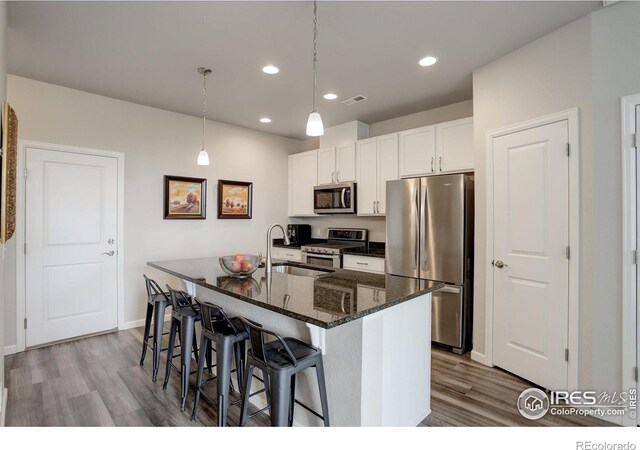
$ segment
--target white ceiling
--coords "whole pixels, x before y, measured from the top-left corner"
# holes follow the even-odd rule
[[[141,104],[197,116],[201,113],[201,77],[195,69],[203,64],[214,69],[209,81],[209,119],[303,139],[306,119],[311,107],[312,70],[312,3],[301,2],[9,2],[9,73]],[[602,2],[324,2],[319,3],[318,71],[319,107],[326,127],[356,119],[369,123],[469,99],[472,95],[471,71],[599,8]],[[320,98],[327,90],[337,93],[340,99],[362,93],[368,100],[352,107]],[[439,63],[429,68],[417,67],[416,60],[429,54],[439,57]],[[268,77],[259,70],[266,64],[276,64],[282,72]],[[257,122],[264,115],[273,119],[271,125]]]

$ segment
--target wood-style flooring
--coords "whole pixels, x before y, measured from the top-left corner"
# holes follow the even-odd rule
[[[189,419],[194,394],[190,390],[186,413],[181,412],[179,405],[179,375],[173,371],[167,391],[163,391],[161,379],[164,374],[164,352],[160,372],[160,379],[155,385],[151,380],[151,359],[148,351],[144,367],[139,365],[143,329],[139,328],[58,344],[5,357],[5,380],[9,393],[6,421],[6,426],[216,426],[216,412],[206,400],[202,398],[196,422]],[[501,370],[487,367],[471,361],[468,355],[460,356],[434,348],[432,362],[432,414],[420,425],[431,426],[600,426],[609,424],[598,419],[570,417],[557,418],[547,416],[539,421],[531,421],[522,417],[514,406],[521,391],[531,386],[528,382]],[[260,413],[247,426],[269,426],[268,414]],[[229,426],[237,425],[239,417],[239,406],[231,406],[229,410]],[[215,390],[215,383],[209,383],[207,389]],[[215,399],[215,392],[208,393]],[[192,376],[192,386],[196,379]]]

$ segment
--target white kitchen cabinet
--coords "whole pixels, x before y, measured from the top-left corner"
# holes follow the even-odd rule
[[[297,262],[302,262],[302,257],[300,249],[296,249],[280,247],[272,247],[272,254],[273,258],[290,261]]]
[[[401,178],[428,175],[436,173],[436,127],[433,125],[405,131],[399,133],[399,173]]]
[[[288,216],[315,216],[313,204],[313,189],[318,183],[318,150],[314,150],[301,153],[290,155],[288,161],[289,165],[288,180]]]
[[[357,284],[357,302],[359,310],[363,310],[379,306],[385,303],[386,299],[386,294],[385,290],[369,286]]]
[[[318,150],[318,185],[326,185],[335,183],[336,163],[336,147],[331,147]]]
[[[324,148],[319,150],[318,165],[318,184],[321,185],[356,181],[356,163],[355,144],[346,144],[335,147]]]
[[[371,138],[359,141],[356,146],[357,160],[357,211],[358,215],[373,215],[375,212],[375,203],[378,199],[378,195],[377,190],[378,186],[377,177],[377,142],[376,138]]]
[[[338,182],[352,182],[356,181],[356,156],[355,143],[340,145],[336,148],[336,177]]]
[[[465,172],[474,170],[473,152],[474,146],[473,117],[443,123],[435,125],[436,133],[436,141],[437,169],[439,173],[450,172]]]
[[[386,182],[398,179],[398,133],[358,141],[356,148],[357,187],[358,205],[358,215],[384,215],[386,210]]]
[[[343,258],[343,268],[345,269],[384,274],[385,272],[385,259],[381,258],[364,256],[359,255],[345,254]]]

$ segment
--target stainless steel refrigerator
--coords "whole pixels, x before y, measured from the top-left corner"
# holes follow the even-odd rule
[[[386,191],[386,273],[407,277],[446,282],[446,287],[432,294],[432,341],[447,346],[457,353],[463,353],[471,348],[474,203],[474,184],[472,175],[455,174],[406,179],[387,182]]]

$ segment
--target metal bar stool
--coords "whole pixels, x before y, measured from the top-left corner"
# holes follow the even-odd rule
[[[243,392],[240,425],[244,426],[247,419],[247,409],[253,371],[256,367],[262,370],[265,375],[265,386],[269,384],[270,388],[266,395],[271,396],[271,426],[292,426],[295,402],[299,404],[320,417],[324,422],[324,426],[330,426],[326,388],[321,350],[297,339],[288,337],[284,338],[275,333],[265,329],[261,325],[247,319],[240,317],[241,321],[249,331],[250,349],[247,353],[245,376]],[[295,400],[295,381],[296,373],[315,366],[319,389],[322,411],[322,417],[305,405]],[[276,340],[264,342],[264,335],[272,335]]]
[[[168,384],[172,367],[180,373],[181,377],[181,411],[185,410],[188,393],[189,375],[195,373],[190,370],[191,364],[191,355],[192,351],[197,362],[198,360],[198,350],[195,329],[196,322],[201,320],[200,312],[197,306],[193,305],[191,297],[185,292],[174,289],[167,285],[173,309],[167,354],[167,361],[163,389],[167,389]],[[172,361],[174,357],[175,338],[178,332],[180,336],[181,350],[180,355],[181,361],[180,368],[176,367]]]
[[[217,383],[217,396],[218,426],[226,426],[229,403],[229,397],[231,381],[231,373],[235,371],[240,392],[242,394],[242,386],[245,352],[245,342],[248,338],[248,334],[239,318],[228,318],[222,308],[209,303],[199,302],[202,324],[202,330],[200,344],[200,358],[198,364],[195,398],[191,420],[195,420],[200,397],[202,395],[211,401],[203,391],[202,386],[206,383],[215,379]],[[209,355],[213,341],[216,345],[216,376],[203,381],[204,360],[203,355]],[[236,369],[232,370],[232,357],[235,357]]]
[[[162,349],[162,336],[169,333],[163,333],[164,318],[166,307],[171,305],[171,301],[168,293],[162,291],[158,283],[144,275],[145,283],[148,299],[144,331],[142,352],[139,366],[143,366],[149,344],[149,339],[153,339],[152,349],[153,367],[152,378],[153,382],[157,382],[157,376],[159,371],[161,350],[162,351],[167,349]],[[152,317],[153,319],[153,335],[150,335]]]

